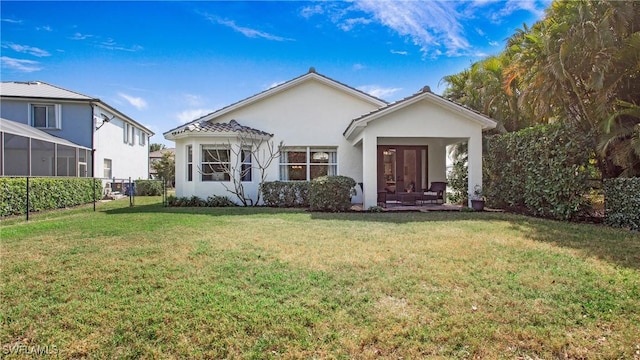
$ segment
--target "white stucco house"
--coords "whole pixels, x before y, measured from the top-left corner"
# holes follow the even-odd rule
[[[107,179],[149,179],[149,137],[153,135],[152,131],[101,100],[40,81],[18,82],[14,80],[0,83],[0,164],[0,176],[59,176],[92,177]]]
[[[469,153],[469,190],[472,194],[475,185],[482,185],[482,132],[497,126],[494,120],[434,94],[426,87],[413,95],[393,103],[389,103],[318,73],[312,67],[308,73],[228,106],[164,133],[166,139],[175,141],[176,157],[176,196],[196,196],[204,198],[213,194],[229,196],[229,176],[219,171],[222,165],[239,164],[238,171],[254,167],[256,160],[233,148],[238,146],[240,138],[266,139],[274,144],[282,144],[280,155],[267,170],[267,180],[293,181],[308,180],[324,175],[347,175],[361,184],[352,202],[363,204],[365,209],[376,205],[379,191],[402,191],[410,185],[418,189],[427,189],[431,182],[446,181],[446,146],[468,141]],[[241,177],[247,192],[258,192],[259,179],[255,169]],[[212,151],[223,155],[211,158]]]

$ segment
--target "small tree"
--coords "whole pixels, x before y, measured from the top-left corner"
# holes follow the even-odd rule
[[[165,179],[166,182],[173,184],[175,177],[175,160],[173,152],[165,152],[160,160],[156,161],[151,164],[152,169],[155,171],[160,178]]]
[[[149,151],[152,152],[158,151],[166,148],[167,147],[163,144],[157,143],[152,143],[151,145],[150,143]]]
[[[243,206],[257,206],[260,201],[262,191],[262,187],[268,175],[267,170],[275,159],[279,157],[283,142],[280,142],[276,147],[273,141],[262,135],[240,132],[237,137],[237,142],[232,144],[230,141],[223,145],[223,149],[216,149],[206,150],[207,154],[216,164],[216,171],[207,172],[200,168],[197,170],[204,175],[211,175],[215,173],[222,173],[227,176],[232,185],[230,186],[223,182],[222,185],[227,191],[236,196]],[[252,199],[247,193],[244,184],[245,179],[252,176],[254,168],[258,171],[259,182],[257,194]]]

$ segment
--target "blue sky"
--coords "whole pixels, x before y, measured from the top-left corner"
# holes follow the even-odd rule
[[[406,2],[356,0],[347,2],[240,1],[228,2],[153,2],[46,1],[42,2],[0,1],[0,73],[2,81],[39,80],[103,100],[157,133],[150,141],[173,145],[162,137],[162,133],[188,121],[303,74],[313,65],[319,73],[389,101],[394,101],[414,93],[427,84],[434,92],[441,93],[444,85],[439,84],[443,76],[459,72],[474,62],[503,50],[506,39],[525,23],[530,25],[543,17],[549,0],[410,1]]]

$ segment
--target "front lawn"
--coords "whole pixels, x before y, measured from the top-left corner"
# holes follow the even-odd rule
[[[95,214],[90,207],[33,216],[29,224],[18,218],[2,221],[0,297],[2,328],[0,338],[3,355],[19,358],[37,346],[53,349],[60,358],[363,358],[487,358],[527,359],[548,358],[640,359],[640,234],[596,225],[573,224],[498,213],[358,213],[334,214],[263,208],[162,208],[158,198],[136,198],[136,206],[130,209],[128,199],[99,205]]]

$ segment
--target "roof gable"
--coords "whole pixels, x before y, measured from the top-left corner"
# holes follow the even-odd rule
[[[327,77],[316,72],[314,68],[310,68],[309,72],[303,75],[249,97],[227,106],[194,120],[193,121],[170,130],[164,133],[165,137],[193,124],[202,124],[203,122],[210,121],[236,110],[249,106],[260,101],[284,92],[295,87],[310,81],[317,81],[349,95],[365,101],[379,107],[387,105],[387,102],[364,92]]]
[[[418,92],[408,97],[382,107],[352,120],[343,134],[346,138],[349,138],[363,128],[366,127],[369,122],[387,115],[421,101],[425,100],[429,102],[440,106],[450,111],[460,114],[465,119],[478,123],[482,128],[482,130],[487,130],[495,128],[497,124],[495,120],[477,111],[468,108],[431,92],[430,88],[426,86]]]
[[[239,124],[236,120],[232,120],[227,123],[213,123],[205,120],[201,120],[196,122],[192,122],[169,133],[165,133],[165,136],[174,139],[183,135],[191,134],[214,135],[225,135],[230,136],[245,135],[261,137],[271,137],[274,135],[263,131]]]

